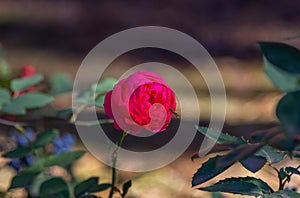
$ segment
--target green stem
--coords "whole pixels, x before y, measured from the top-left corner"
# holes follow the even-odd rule
[[[283,189],[282,182],[283,184],[282,179],[280,175],[280,171],[275,167],[270,164],[269,165],[270,167],[276,171],[278,179],[279,179],[279,190],[282,190]]]
[[[116,177],[117,179],[116,170],[116,166],[117,162],[118,152],[127,133],[124,131],[123,130],[120,138],[120,139],[117,143],[117,145],[113,153],[112,162],[113,162],[112,171],[112,180],[110,192],[109,194],[109,198],[113,198],[115,183],[116,185]]]
[[[283,181],[282,184],[282,189],[280,190],[283,190],[286,183],[287,182],[288,182],[287,176]],[[295,173],[290,173],[289,176],[290,177]],[[300,164],[299,166],[295,169],[299,169],[300,168]]]
[[[70,123],[75,123],[76,120],[78,115],[83,111],[90,105],[88,104],[83,104],[81,105],[77,108],[75,112],[71,117],[69,120]],[[99,97],[107,93],[103,92],[100,92],[100,93],[95,94],[92,99],[95,100]]]
[[[78,115],[84,110],[88,107],[88,104],[84,104],[80,106],[76,109],[75,113],[71,116],[71,117],[69,121],[71,123],[75,123],[76,120]]]

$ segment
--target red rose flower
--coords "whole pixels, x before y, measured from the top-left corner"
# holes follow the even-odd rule
[[[133,74],[127,78],[122,80],[115,85],[114,89],[106,94],[104,102],[104,109],[107,115],[112,119],[114,119],[114,127],[117,129],[121,129],[134,134],[138,133],[144,128],[152,132],[159,132],[164,131],[169,124],[173,113],[171,111],[176,109],[176,99],[172,90],[160,76],[151,72],[141,71]]]
[[[34,76],[36,74],[36,70],[34,66],[29,64],[30,65],[24,65],[21,69],[21,73],[20,77],[22,78],[26,78]],[[29,87],[25,90],[19,92],[15,95],[19,96],[24,95],[22,94],[32,92],[36,89],[34,88],[36,87],[33,86]]]

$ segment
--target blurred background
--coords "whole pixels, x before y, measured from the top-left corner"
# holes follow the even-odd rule
[[[205,1],[182,1],[176,0],[171,2],[151,1],[92,1],[42,0],[38,1],[24,0],[20,1],[0,0],[0,42],[5,51],[8,62],[15,70],[26,64],[32,64],[42,73],[46,75],[64,72],[74,77],[81,62],[90,50],[108,36],[123,30],[139,26],[163,26],[176,29],[190,35],[202,44],[213,57],[221,72],[226,87],[227,95],[226,129],[234,134],[249,133],[253,130],[276,124],[274,109],[281,95],[273,86],[264,74],[261,55],[256,41],[275,41],[288,43],[300,48],[300,39],[292,39],[300,33],[300,1],[273,1],[269,0],[257,1],[240,1],[236,0],[228,1],[215,0]],[[193,174],[205,159],[201,159],[195,162],[190,161],[190,155],[187,154],[169,166],[151,173],[139,174],[123,173],[121,178],[135,177],[130,195],[134,197],[207,197],[208,195],[191,188],[190,181]],[[118,77],[132,66],[143,62],[154,61],[170,64],[185,74],[197,90],[201,111],[201,122],[205,123],[209,121],[210,111],[210,99],[205,83],[186,61],[174,54],[163,50],[143,49],[126,53],[113,62],[104,75]],[[74,168],[77,176],[83,179],[97,173],[105,180],[109,178],[106,167],[88,154]],[[71,103],[69,94],[57,97],[56,107],[68,107]],[[237,166],[221,177],[228,175],[236,176],[246,173],[241,166]],[[276,185],[274,180],[270,178],[271,185]],[[84,163],[88,158],[92,163]]]

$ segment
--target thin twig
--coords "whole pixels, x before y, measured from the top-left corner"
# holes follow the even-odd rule
[[[8,120],[1,118],[0,119],[0,124],[8,126],[17,126],[15,125],[22,126],[28,126],[31,125],[27,122],[17,122],[9,120]]]

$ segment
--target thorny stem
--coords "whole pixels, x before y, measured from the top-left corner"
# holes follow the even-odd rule
[[[276,171],[278,179],[279,179],[279,190],[282,190],[283,186],[282,188],[282,179],[280,175],[280,171],[275,167],[270,164],[269,165],[270,167]]]
[[[113,153],[112,160],[113,164],[112,169],[112,180],[111,187],[109,195],[109,198],[112,198],[115,190],[115,185],[117,176],[116,175],[116,166],[117,162],[118,152],[127,133],[125,132],[127,131],[122,131],[122,132],[121,136]]]
[[[274,166],[270,165],[270,167],[276,171],[278,176],[279,182],[279,190],[283,190],[286,183],[287,181],[288,183],[288,177],[285,177],[283,180],[280,175],[280,171],[276,168]],[[290,177],[295,173],[291,173],[287,175],[289,176]],[[299,169],[300,168],[300,164],[299,166],[295,169]]]
[[[282,191],[285,185],[287,181],[288,183],[288,178],[286,177],[283,181],[282,185],[282,189],[281,189]],[[289,176],[290,177],[295,173],[290,173]],[[295,169],[299,169],[300,168],[300,164],[299,166]]]

